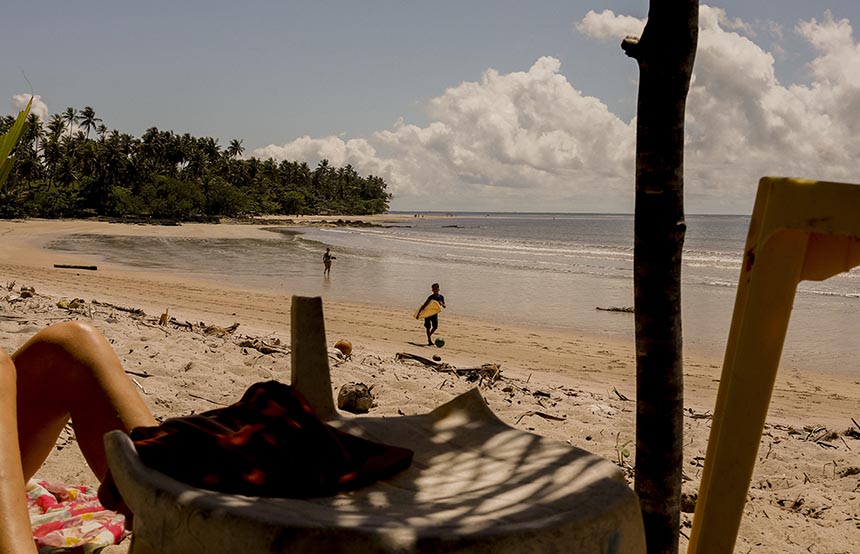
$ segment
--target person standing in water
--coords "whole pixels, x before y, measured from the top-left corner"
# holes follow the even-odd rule
[[[419,314],[432,300],[438,302],[442,308],[446,308],[444,296],[440,294],[440,288],[438,283],[434,283],[431,287],[432,292],[418,310]],[[428,345],[433,346],[432,336],[438,328],[438,314],[434,314],[434,315],[424,318],[424,325],[427,335]],[[418,318],[416,314],[416,319]]]
[[[331,253],[329,248],[327,248],[323,256],[324,270],[324,276],[329,276],[331,268],[332,260],[336,259]]]

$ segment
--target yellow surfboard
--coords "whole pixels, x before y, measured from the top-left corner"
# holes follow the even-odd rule
[[[420,319],[430,317],[437,314],[441,312],[442,308],[439,302],[435,300],[431,300],[423,309],[419,309],[414,312],[413,317]]]

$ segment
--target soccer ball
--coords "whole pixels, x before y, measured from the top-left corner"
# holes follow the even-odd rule
[[[445,340],[442,338],[436,338],[434,344],[435,342],[435,346],[442,348],[445,344]]]

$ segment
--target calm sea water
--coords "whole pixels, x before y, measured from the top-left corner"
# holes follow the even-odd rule
[[[429,293],[430,283],[439,282],[449,307],[447,312],[518,324],[534,325],[629,337],[633,334],[632,314],[599,311],[595,308],[632,305],[633,217],[629,215],[547,214],[458,214],[441,218],[418,217],[388,228],[271,228],[271,239],[202,239],[73,235],[51,243],[50,248],[94,255],[113,263],[159,271],[187,274],[225,284],[292,294],[316,295],[350,302],[394,306],[411,312]],[[683,266],[683,310],[686,347],[720,357],[726,342],[749,216],[699,216],[689,215]],[[804,368],[859,374],[854,336],[860,322],[860,272],[854,271],[823,282],[801,284],[782,362]],[[326,246],[336,255],[330,279],[323,279],[321,257]]]

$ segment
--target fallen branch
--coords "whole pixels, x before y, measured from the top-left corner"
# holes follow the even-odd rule
[[[515,424],[519,424],[520,421],[525,417],[534,415],[548,420],[559,421],[565,421],[567,418],[552,415],[544,412],[536,411],[530,411],[523,414],[516,420]]]
[[[613,391],[618,397],[621,401],[630,401],[630,399],[629,398],[618,391],[617,388],[613,387]]]
[[[438,371],[449,371],[453,372],[457,371],[456,368],[452,368],[449,364],[442,362],[436,362],[418,355],[404,352],[398,352],[395,356],[395,361],[400,361],[405,359],[417,361],[427,366],[432,367]]]
[[[152,376],[152,375],[145,372],[137,372],[129,370],[125,370],[125,373],[143,378],[147,378]]]
[[[634,308],[631,306],[623,306],[619,307],[615,306],[609,307],[601,307],[599,306],[594,309],[601,311],[606,311],[626,313],[634,313]]]
[[[92,304],[111,308],[136,315],[142,316],[146,315],[142,309],[136,308],[132,308],[116,305],[109,303],[93,300]]]

